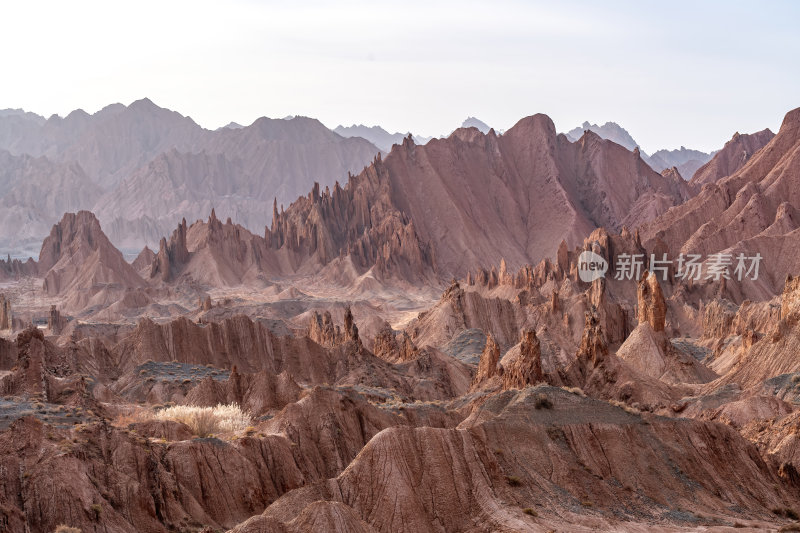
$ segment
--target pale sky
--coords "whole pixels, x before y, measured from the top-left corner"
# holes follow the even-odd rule
[[[330,127],[359,123],[427,135],[447,134],[470,114],[499,129],[507,129],[524,116],[540,112],[550,115],[560,132],[588,122],[615,121],[625,127],[647,152],[684,145],[706,151],[718,148],[736,132],[752,132],[768,127],[776,131],[786,112],[800,105],[800,2],[471,2],[467,1],[315,2],[141,0],[134,2],[29,0],[0,3],[0,47],[3,51],[3,74],[0,80],[0,108],[22,108],[47,116],[81,108],[91,113],[109,104],[147,97],[212,129],[232,121],[248,124],[260,116],[306,115],[317,118]]]

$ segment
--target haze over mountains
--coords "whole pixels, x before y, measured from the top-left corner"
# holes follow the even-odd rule
[[[314,182],[330,187],[336,182],[345,183],[348,173],[358,173],[380,151],[388,153],[393,145],[402,145],[407,134],[390,134],[378,126],[338,126],[333,132],[314,119],[299,117],[280,119],[261,118],[246,127],[234,124],[210,132],[179,113],[158,107],[147,98],[128,105],[112,104],[92,115],[77,110],[64,117],[45,118],[22,110],[4,110],[0,117],[0,203],[3,207],[0,247],[15,256],[35,255],[38,245],[60,213],[85,209],[95,212],[112,241],[130,254],[147,245],[154,249],[161,237],[169,234],[181,217],[191,221],[206,217],[213,206],[221,219],[230,218],[257,234],[272,222],[271,205],[273,199],[286,206],[311,188]],[[657,171],[675,166],[686,181],[711,155],[681,148],[673,152],[662,150],[650,156],[642,153],[642,159]],[[587,124],[566,134],[569,139],[576,142],[587,128],[633,151],[637,144],[624,129],[612,123],[599,126]],[[488,134],[488,124],[469,116],[462,124]],[[425,144],[432,138],[411,136],[417,146]]]
[[[688,181],[700,167],[709,161],[716,152],[706,153],[681,146],[680,149],[671,150],[661,149],[650,155],[640,151],[645,162],[658,172],[671,168],[676,167],[683,178]],[[587,130],[593,131],[602,137],[613,141],[631,150],[638,148],[638,144],[624,128],[613,122],[607,122],[603,125],[591,124],[585,121],[581,126],[569,131],[566,136],[575,141]]]
[[[153,531],[401,531],[672,531],[795,528],[800,489],[800,359],[800,224],[800,108],[787,113],[778,133],[737,134],[688,182],[671,167],[658,174],[633,150],[586,130],[573,142],[544,114],[524,117],[503,134],[468,126],[420,146],[406,136],[386,154],[375,150],[364,167],[333,186],[314,182],[287,206],[266,199],[269,227],[254,232],[205,204],[207,194],[262,194],[251,177],[277,159],[301,166],[332,137],[331,154],[346,140],[310,119],[259,120],[251,126],[214,131],[215,150],[165,149],[126,177],[105,176],[117,187],[98,196],[139,215],[146,207],[169,217],[170,203],[183,201],[178,183],[191,184],[190,201],[210,209],[201,220],[175,220],[156,246],[129,263],[106,234],[115,230],[89,211],[63,214],[41,243],[38,261],[0,260],[0,472],[0,524],[11,532],[64,530]],[[679,267],[678,254],[698,254],[706,274],[714,255],[761,254],[760,275],[741,279],[735,275],[686,277]],[[7,176],[28,176],[41,187],[62,174],[56,156],[6,154]],[[609,274],[589,283],[580,276],[582,252],[590,250],[609,265]],[[207,427],[188,414],[227,403],[236,419],[209,411]],[[627,257],[642,257],[641,271],[628,277],[614,275]],[[134,157],[124,151],[93,168],[111,169]],[[69,181],[95,183],[76,162]],[[52,505],[38,505],[42,494],[57,494]],[[104,216],[122,220],[128,214],[108,210]],[[672,264],[662,269],[653,259],[666,256]],[[237,203],[244,217],[251,204]]]
[[[369,126],[355,125],[347,127],[340,125],[333,129],[334,132],[344,137],[360,137],[369,141],[385,153],[389,152],[394,144],[400,144],[411,132],[405,134],[397,133],[390,133],[379,126]],[[412,136],[416,144],[424,144],[429,141],[432,137],[413,135]]]
[[[126,106],[113,104],[92,115],[77,110],[63,118],[55,116],[47,120],[26,114],[8,113],[0,119],[0,150],[5,151],[3,202],[15,210],[6,214],[0,238],[1,247],[17,252],[29,249],[41,238],[41,230],[53,224],[56,211],[90,209],[98,212],[113,241],[120,247],[139,249],[146,243],[152,246],[183,216],[192,220],[207,215],[211,206],[216,206],[221,216],[235,216],[250,227],[262,227],[269,222],[270,212],[262,207],[271,203],[274,198],[287,203],[305,192],[314,181],[329,185],[346,177],[348,172],[360,170],[379,150],[362,138],[346,139],[333,133],[316,120],[300,117],[289,120],[258,119],[250,127],[206,131],[187,117],[159,107],[146,98]],[[45,209],[40,199],[50,197],[55,211]]]

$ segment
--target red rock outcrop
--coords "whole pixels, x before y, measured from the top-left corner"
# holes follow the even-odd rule
[[[481,355],[477,371],[473,382],[473,386],[478,386],[496,376],[502,375],[502,368],[498,366],[500,358],[500,351],[499,347],[491,334],[488,334],[486,344]]]
[[[665,299],[656,275],[645,271],[642,277],[638,282],[637,294],[638,308],[638,317],[639,323],[647,323],[656,332],[663,332],[666,320],[666,306]]]
[[[231,527],[263,509],[285,491],[302,485],[307,478],[294,461],[289,441],[281,438],[262,439],[246,438],[234,443],[213,439],[201,439],[159,444],[136,434],[114,428],[104,423],[95,423],[72,431],[49,428],[37,420],[28,418],[16,421],[10,430],[0,434],[0,468],[15,475],[3,478],[6,482],[0,490],[0,517],[10,532],[35,531],[54,531],[57,525],[63,524],[89,531],[97,529],[126,533],[145,531],[163,532],[178,528],[190,521],[215,527]],[[40,494],[50,494],[49,505],[29,507],[20,502],[40,501]]]
[[[526,329],[522,331],[519,349],[519,354],[512,360],[505,362],[505,356],[504,360],[502,377],[504,389],[516,388],[520,389],[540,382],[544,380],[541,359],[541,348],[539,340],[534,329]]]
[[[403,362],[415,359],[420,354],[419,350],[405,331],[395,332],[388,323],[385,323],[374,339],[373,346],[373,351],[377,357],[389,361],[396,362]]]
[[[11,306],[11,302],[4,294],[0,294],[0,330],[8,329],[12,329],[12,320],[13,318]]]
[[[793,277],[792,275],[788,275],[785,281],[781,301],[781,307],[780,320],[788,320],[791,314],[800,314],[800,277]]]
[[[187,224],[184,218],[173,233],[169,243],[163,236],[159,244],[159,251],[155,256],[151,263],[150,278],[159,276],[162,281],[170,281],[178,269],[188,262],[189,258],[189,253],[186,243]]]
[[[695,197],[655,219],[642,225],[641,232],[645,246],[650,248],[655,239],[660,239],[673,253],[699,254],[705,259],[715,253],[729,253],[732,259],[729,274],[734,279],[739,253],[748,258],[760,255],[760,273],[767,271],[769,275],[761,275],[754,281],[755,272],[745,275],[751,263],[746,261],[742,277],[748,281],[737,284],[736,300],[760,300],[778,293],[781,288],[777,283],[787,275],[800,271],[800,256],[794,251],[800,248],[798,238],[796,216],[800,203],[797,180],[800,157],[797,149],[800,144],[800,108],[787,113],[779,132],[741,167],[732,174],[713,183],[707,183]]]
[[[19,333],[16,339],[16,349],[7,355],[16,354],[17,358],[10,372],[0,378],[0,395],[36,398],[42,401],[61,404],[76,405],[103,411],[91,396],[86,376],[79,374],[76,364],[69,351],[59,347],[46,340],[41,330],[31,327]]]
[[[10,370],[17,361],[17,347],[15,342],[0,338],[0,370]]]
[[[131,265],[126,262],[122,255],[111,243],[102,231],[96,217],[88,211],[82,211],[76,214],[70,213],[65,214],[61,221],[52,228],[50,236],[43,241],[38,264],[39,275],[44,277],[43,289],[47,294],[64,296],[68,309],[80,310],[97,294],[104,291],[117,294],[129,288],[143,288],[145,283]]]
[[[454,335],[466,329],[475,328],[492,334],[499,345],[506,349],[517,342],[520,326],[515,308],[510,301],[502,298],[485,297],[479,291],[463,289],[458,282],[453,282],[445,291],[437,304],[430,309],[421,313],[406,328],[415,344],[420,347],[428,345],[440,347],[452,339]]]
[[[716,153],[710,161],[699,168],[693,176],[688,176],[690,185],[698,190],[707,183],[712,183],[733,174],[745,165],[755,153],[766,145],[776,135],[768,129],[751,134],[743,134],[735,133],[720,151]]]
[[[420,239],[414,224],[392,201],[387,170],[379,154],[372,165],[357,177],[351,177],[346,187],[334,186],[332,192],[327,186],[321,194],[318,183],[307,196],[299,198],[285,211],[278,212],[277,205],[273,206],[273,225],[265,231],[266,244],[275,254],[309,258],[322,266],[341,256],[347,256],[361,272],[374,267],[379,278],[392,276],[414,280],[435,270],[430,246]]]
[[[237,533],[253,533],[275,524],[291,524],[303,511],[327,502],[343,505],[377,531],[436,531],[442,522],[455,531],[461,529],[524,531],[563,527],[566,520],[578,531],[582,519],[568,510],[591,503],[593,529],[629,529],[649,517],[663,516],[662,500],[691,512],[738,519],[771,521],[771,508],[793,498],[795,488],[779,480],[777,470],[760,459],[754,446],[728,427],[715,423],[640,416],[610,405],[553,388],[537,387],[514,393],[510,391],[487,401],[456,429],[412,428],[397,427],[384,430],[373,438],[341,475],[288,493],[267,508],[263,514],[233,529]],[[551,408],[536,408],[542,394],[549,400]],[[742,476],[751,481],[747,486],[727,481]],[[522,513],[522,509],[535,501],[536,513]],[[614,507],[614,525],[602,515]],[[638,500],[625,495],[632,490],[647,497]],[[672,474],[677,467],[683,475],[678,479]],[[590,478],[597,480],[589,485],[582,482]],[[621,431],[625,436],[624,443],[618,438]],[[616,502],[626,501],[624,510]]]
[[[607,342],[595,310],[592,310],[585,313],[585,323],[577,358],[582,361],[586,361],[592,367],[597,367],[603,362],[608,354],[608,349]]]
[[[311,316],[308,332],[308,337],[320,345],[332,347],[343,342],[345,338],[338,326],[334,325],[331,312],[327,310],[322,313],[314,311]]]
[[[264,275],[291,275],[299,262],[295,257],[276,258],[269,250],[265,240],[228,219],[225,223],[220,222],[213,208],[207,221],[198,221],[187,227],[185,219],[181,222],[169,240],[162,239],[158,253],[152,262],[149,278],[175,284],[180,277],[214,287],[237,286],[243,284],[263,285]]]
[[[448,388],[420,387],[421,383],[441,374],[443,370],[438,363],[417,369],[392,364],[377,357],[364,348],[358,337],[352,337],[332,347],[323,346],[306,337],[276,336],[263,324],[239,314],[231,319],[199,325],[184,318],[160,325],[143,318],[135,330],[112,348],[112,355],[124,377],[116,381],[111,389],[121,394],[141,382],[135,367],[149,361],[170,361],[232,369],[235,365],[241,373],[255,373],[265,370],[275,375],[287,372],[299,383],[312,384],[333,384],[394,389],[399,394],[416,399],[428,400],[446,397]]]
[[[800,362],[796,355],[800,350],[800,305],[800,284],[797,278],[787,276],[780,306],[780,318],[774,321],[771,330],[764,335],[753,340],[749,347],[736,354],[736,358],[716,385],[719,387],[733,382],[743,389],[761,387],[766,379],[781,375],[800,372]]]
[[[51,335],[60,335],[63,330],[66,326],[68,321],[66,317],[62,316],[60,312],[55,305],[51,305],[48,317],[47,327]]]
[[[195,405],[212,407],[221,404],[226,405],[235,403],[255,417],[260,416],[272,410],[280,409],[288,404],[298,400],[300,396],[301,389],[288,373],[284,372],[278,375],[265,371],[254,374],[239,374],[234,368],[226,381],[217,381],[211,377],[207,377],[187,393],[184,403],[188,405]]]
[[[148,274],[156,257],[156,253],[151,250],[148,246],[145,246],[135,259],[131,264],[131,265],[136,271],[141,273],[146,270]]]
[[[347,185],[320,194],[318,187],[283,211],[274,207],[274,223],[265,236],[272,249],[286,248],[296,254],[314,256],[324,264],[340,254],[349,255],[362,270],[375,265],[378,274],[392,273],[407,279],[431,268],[440,276],[464,276],[471,269],[489,264],[504,255],[510,265],[532,264],[555,253],[561,240],[576,242],[599,225],[617,230],[623,223],[633,226],[688,198],[688,188],[683,180],[656,174],[641,159],[620,146],[589,132],[575,144],[556,134],[552,121],[542,114],[523,119],[500,138],[492,131],[485,135],[474,129],[458,129],[448,138],[417,146],[408,138],[385,158],[379,157],[359,175],[351,177]],[[604,198],[598,205],[589,198]]]

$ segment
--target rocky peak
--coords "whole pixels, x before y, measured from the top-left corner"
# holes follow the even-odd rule
[[[473,381],[473,386],[478,385],[497,375],[501,375],[502,370],[497,366],[500,359],[500,349],[491,332],[487,337],[486,343],[482,353],[481,353],[477,372]]]
[[[513,138],[526,138],[536,140],[534,141],[548,140],[548,145],[552,147],[557,135],[554,123],[550,117],[544,114],[539,113],[534,115],[522,118],[510,129],[504,135]]]
[[[678,168],[673,166],[662,170],[661,175],[669,179],[682,180],[684,179],[680,172]]]
[[[657,332],[664,331],[665,324],[666,308],[665,299],[656,275],[645,271],[637,286],[638,315],[639,323],[649,323],[653,330]]]
[[[309,195],[299,197],[286,211],[277,212],[277,203],[273,203],[273,221],[271,227],[264,230],[267,248],[313,258],[324,265],[339,257],[349,256],[354,266],[361,272],[374,267],[375,276],[382,279],[390,277],[413,279],[435,270],[430,246],[422,242],[413,223],[405,213],[397,208],[390,194],[388,170],[379,153],[371,165],[357,176],[350,176],[347,185],[343,188],[337,184],[320,192],[318,185]],[[396,151],[396,158],[405,157],[401,151]]]
[[[349,340],[359,342],[359,335],[358,328],[355,323],[353,317],[350,305],[347,305],[345,309],[344,318],[344,331],[347,336]]]
[[[52,335],[60,335],[67,323],[67,319],[61,315],[56,305],[51,305],[49,312],[48,319],[48,329]]]
[[[151,268],[152,264],[156,257],[156,253],[147,246],[146,245],[131,264],[135,270],[140,271],[146,268]]]
[[[87,210],[76,213],[65,213],[60,222],[52,227],[50,235],[43,242],[38,265],[39,275],[44,278],[43,288],[49,296],[62,295],[72,296],[71,303],[64,304],[66,309],[82,307],[92,295],[101,290],[123,291],[127,288],[140,287],[145,283],[103,232],[95,215]]]
[[[753,155],[774,138],[775,134],[767,128],[763,130],[752,134],[741,134],[737,131],[720,151],[715,154],[713,158],[698,169],[691,178],[690,184],[698,191],[705,183],[712,183],[734,173],[745,165]]]
[[[786,279],[781,302],[781,319],[786,320],[792,314],[800,312],[800,276],[794,276],[788,275]]]
[[[178,267],[188,262],[190,256],[187,246],[187,223],[185,217],[172,235],[169,241],[162,237],[159,246],[159,251],[152,264],[150,274],[150,278],[154,278],[158,276],[164,281],[168,281],[173,278]],[[209,222],[216,219],[213,209]]]
[[[598,318],[596,309],[593,308],[585,313],[585,323],[581,341],[578,352],[578,359],[586,362],[591,363],[592,367],[596,367],[603,362],[608,354],[608,348],[605,337],[600,322]]]
[[[557,264],[559,271],[563,276],[569,273],[570,267],[569,251],[565,240],[562,239],[558,247],[557,252]]]
[[[343,337],[340,327],[334,325],[330,311],[325,310],[322,314],[315,310],[311,316],[308,333],[308,337],[315,342],[321,345],[331,347],[343,342]]]
[[[76,213],[65,213],[59,223],[53,226],[49,236],[43,241],[38,264],[40,274],[44,274],[57,263],[64,253],[69,250],[73,252],[83,248],[90,251],[97,249],[101,245],[112,245],[103,233],[99,222],[93,213],[89,211],[80,211]]]
[[[0,294],[0,330],[12,329],[12,317],[11,304],[10,300],[6,298],[5,294]]]
[[[781,131],[785,128],[789,129],[800,128],[800,107],[790,111],[786,114],[781,126]]]
[[[14,279],[27,276],[36,276],[38,272],[38,264],[30,257],[24,262],[17,259],[13,259],[9,256],[5,259],[0,259],[0,277],[8,277]]]
[[[503,389],[518,388],[520,389],[525,387],[542,381],[544,377],[541,362],[541,345],[534,329],[524,329],[521,333],[521,338],[519,348],[519,355],[502,368]]]
[[[388,361],[396,361],[403,362],[416,359],[419,354],[419,350],[405,331],[395,332],[388,322],[383,324],[376,336],[373,345],[373,351],[376,356]]]

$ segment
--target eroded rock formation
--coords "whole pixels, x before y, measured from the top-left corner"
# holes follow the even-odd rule
[[[56,305],[51,305],[48,317],[47,327],[52,335],[60,335],[60,334],[66,325],[68,321],[66,317],[62,316]]]
[[[637,294],[638,316],[639,323],[648,323],[655,333],[664,331],[666,319],[666,305],[663,293],[657,278],[655,274],[645,271],[641,279],[638,283]]]
[[[385,323],[376,336],[373,345],[373,351],[377,357],[390,361],[398,361],[403,362],[415,359],[419,354],[419,350],[405,331],[395,332],[388,323]]]
[[[544,378],[541,360],[541,345],[534,329],[526,329],[521,332],[521,337],[518,356],[504,365],[502,376],[504,389],[517,388],[521,388],[541,382]]]
[[[312,314],[310,321],[308,334],[309,338],[321,345],[328,346],[334,346],[343,342],[344,338],[339,327],[334,325],[330,311],[327,310],[322,313],[315,311]]]
[[[3,294],[0,294],[0,330],[12,328],[12,322],[13,318],[10,300]]]
[[[498,366],[500,358],[500,349],[493,336],[489,333],[483,352],[481,353],[479,365],[473,382],[473,386],[477,386],[502,373],[502,368]]]

